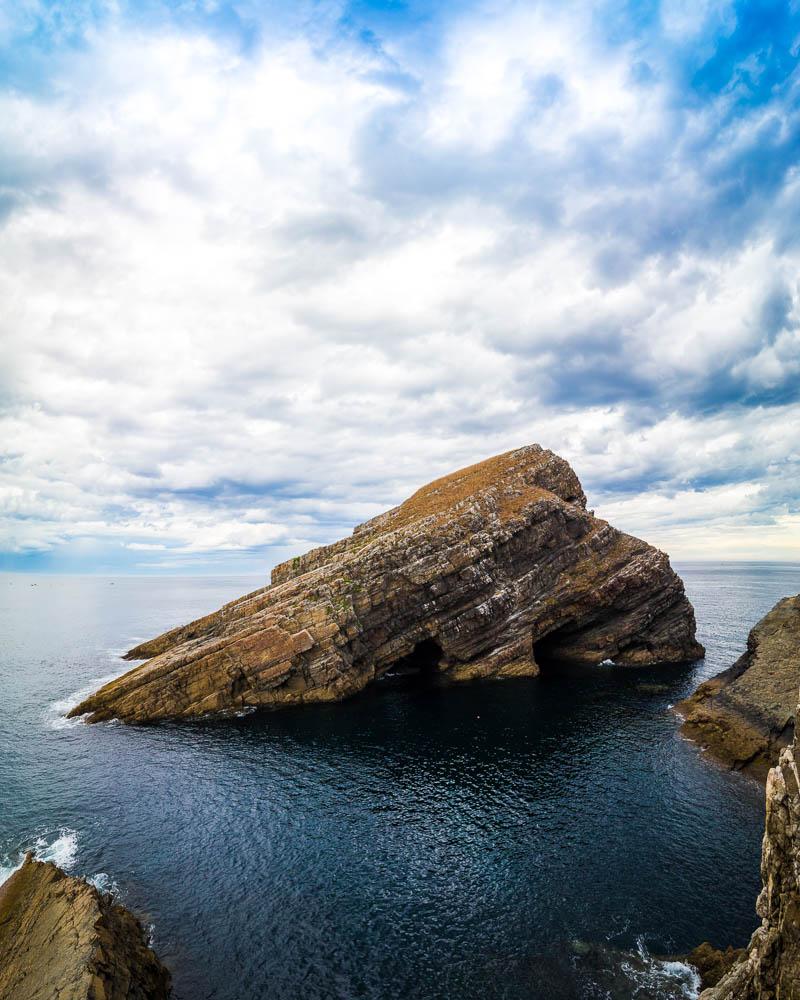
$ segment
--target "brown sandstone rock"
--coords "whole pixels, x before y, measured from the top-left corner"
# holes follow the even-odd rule
[[[426,485],[401,505],[357,527],[351,536],[288,561],[273,570],[271,585],[246,596],[201,619],[134,648],[127,656],[149,660],[101,689],[71,711],[93,722],[115,718],[134,723],[228,711],[339,700],[358,692],[393,668],[426,669],[453,680],[534,675],[556,657],[592,664],[608,658],[629,665],[690,661],[704,655],[695,638],[694,613],[666,555],[640,540],[620,532],[588,512],[581,485],[567,462],[536,445],[500,455]]]
[[[747,650],[731,668],[700,685],[694,694],[675,707],[684,718],[683,733],[704,745],[717,757],[735,769],[746,770],[764,780],[770,767],[777,762],[781,749],[791,741],[794,730],[796,697],[800,678],[800,595],[781,600],[750,632]]]
[[[68,876],[53,864],[35,861],[29,854],[22,867],[0,886],[0,1000],[165,1000],[170,994],[170,974],[147,945],[142,926],[131,913],[87,883]]]
[[[755,907],[763,923],[754,933],[744,955],[716,985],[702,993],[700,1000],[800,1000],[800,856],[800,780],[796,761],[797,747],[796,736],[792,744],[781,752],[778,765],[769,771],[766,787],[766,825],[762,848],[761,874],[763,887]]]

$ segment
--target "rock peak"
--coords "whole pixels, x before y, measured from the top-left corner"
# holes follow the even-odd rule
[[[584,509],[587,501],[578,478],[565,460],[538,445],[529,445],[493,457],[443,476],[422,487],[401,504],[355,527],[351,537],[329,546],[321,546],[276,566],[272,571],[271,584],[281,583],[319,566],[332,559],[342,559],[359,550],[366,536],[375,538],[425,522],[429,530],[434,530],[437,519],[451,517],[466,505],[482,505],[488,513],[494,510],[500,521],[510,518],[516,506],[533,498],[538,491],[546,491]]]

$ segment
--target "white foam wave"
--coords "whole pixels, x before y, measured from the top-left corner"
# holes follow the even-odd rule
[[[80,725],[83,717],[67,718],[68,713],[78,704],[101,687],[120,676],[130,669],[130,665],[126,663],[112,673],[92,679],[79,690],[49,704],[46,709],[44,715],[45,724],[49,729],[60,730],[70,729]],[[110,649],[105,651],[110,659],[120,660],[125,651],[116,649]]]
[[[20,868],[28,851],[33,851],[37,859],[41,861],[51,861],[64,870],[68,870],[74,865],[77,855],[78,837],[76,831],[66,828],[61,828],[54,834],[43,834],[36,837],[34,841],[26,845],[13,856],[6,855],[0,863],[0,884]]]
[[[0,862],[0,885],[21,867],[28,851],[32,851],[37,861],[52,862],[62,869],[69,872],[75,865],[78,849],[78,834],[69,828],[62,828],[57,831],[39,835],[22,847],[18,852],[6,855]],[[108,893],[117,898],[122,895],[117,883],[106,872],[99,872],[92,876],[86,876],[84,880],[102,892]]]
[[[82,717],[67,718],[68,713],[83,700],[105,684],[120,675],[116,673],[94,679],[79,690],[63,698],[49,704],[45,712],[45,723],[49,729],[60,730],[69,729],[79,725]]]
[[[648,995],[671,997],[678,996],[687,1000],[698,1000],[700,988],[700,977],[696,970],[685,962],[674,960],[664,960],[653,958],[649,953],[642,937],[638,937],[635,958],[622,963],[622,969],[634,985],[634,997],[641,991],[646,991]]]
[[[86,881],[101,892],[109,894],[118,899],[121,894],[120,889],[116,881],[112,879],[108,873],[100,872],[92,876],[87,877]]]

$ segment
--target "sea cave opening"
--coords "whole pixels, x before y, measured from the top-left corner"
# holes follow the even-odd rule
[[[389,679],[400,680],[410,682],[427,680],[436,675],[443,655],[442,647],[434,639],[425,639],[416,643],[411,652],[395,661],[391,665],[384,676]]]
[[[574,624],[570,622],[557,628],[535,640],[533,644],[533,653],[535,661],[543,674],[576,665],[574,657],[570,655],[571,647],[577,634]]]

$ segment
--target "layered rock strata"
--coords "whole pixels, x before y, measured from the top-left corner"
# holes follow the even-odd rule
[[[84,881],[68,876],[53,864],[35,861],[29,854],[22,867],[0,886],[0,1000],[165,1000],[170,994],[170,975],[147,944],[142,926],[130,912]]]
[[[691,661],[704,654],[695,637],[695,619],[681,582],[664,553],[592,516],[577,476],[563,459],[535,444],[501,455],[432,482],[395,508],[357,527],[351,536],[276,566],[270,585],[229,604],[218,611],[130,650],[128,658],[148,660],[79,704],[71,713],[93,722],[115,718],[134,723],[241,710],[332,701],[351,696],[394,669],[427,671],[454,680],[532,675],[561,658],[591,665],[609,658],[627,666]]]
[[[762,848],[761,874],[763,887],[757,901],[756,910],[763,923],[754,933],[744,954],[715,986],[702,992],[700,1000],[798,1000],[800,996],[800,777],[796,760],[797,746],[795,738],[792,745],[782,750],[778,765],[769,771],[766,786],[766,825]]]
[[[762,779],[777,761],[781,750],[793,738],[797,692],[800,683],[800,595],[781,600],[750,632],[746,651],[731,668],[703,683],[692,696],[675,707],[684,718],[682,729],[686,735],[706,746],[713,755],[733,768],[747,771]]]

